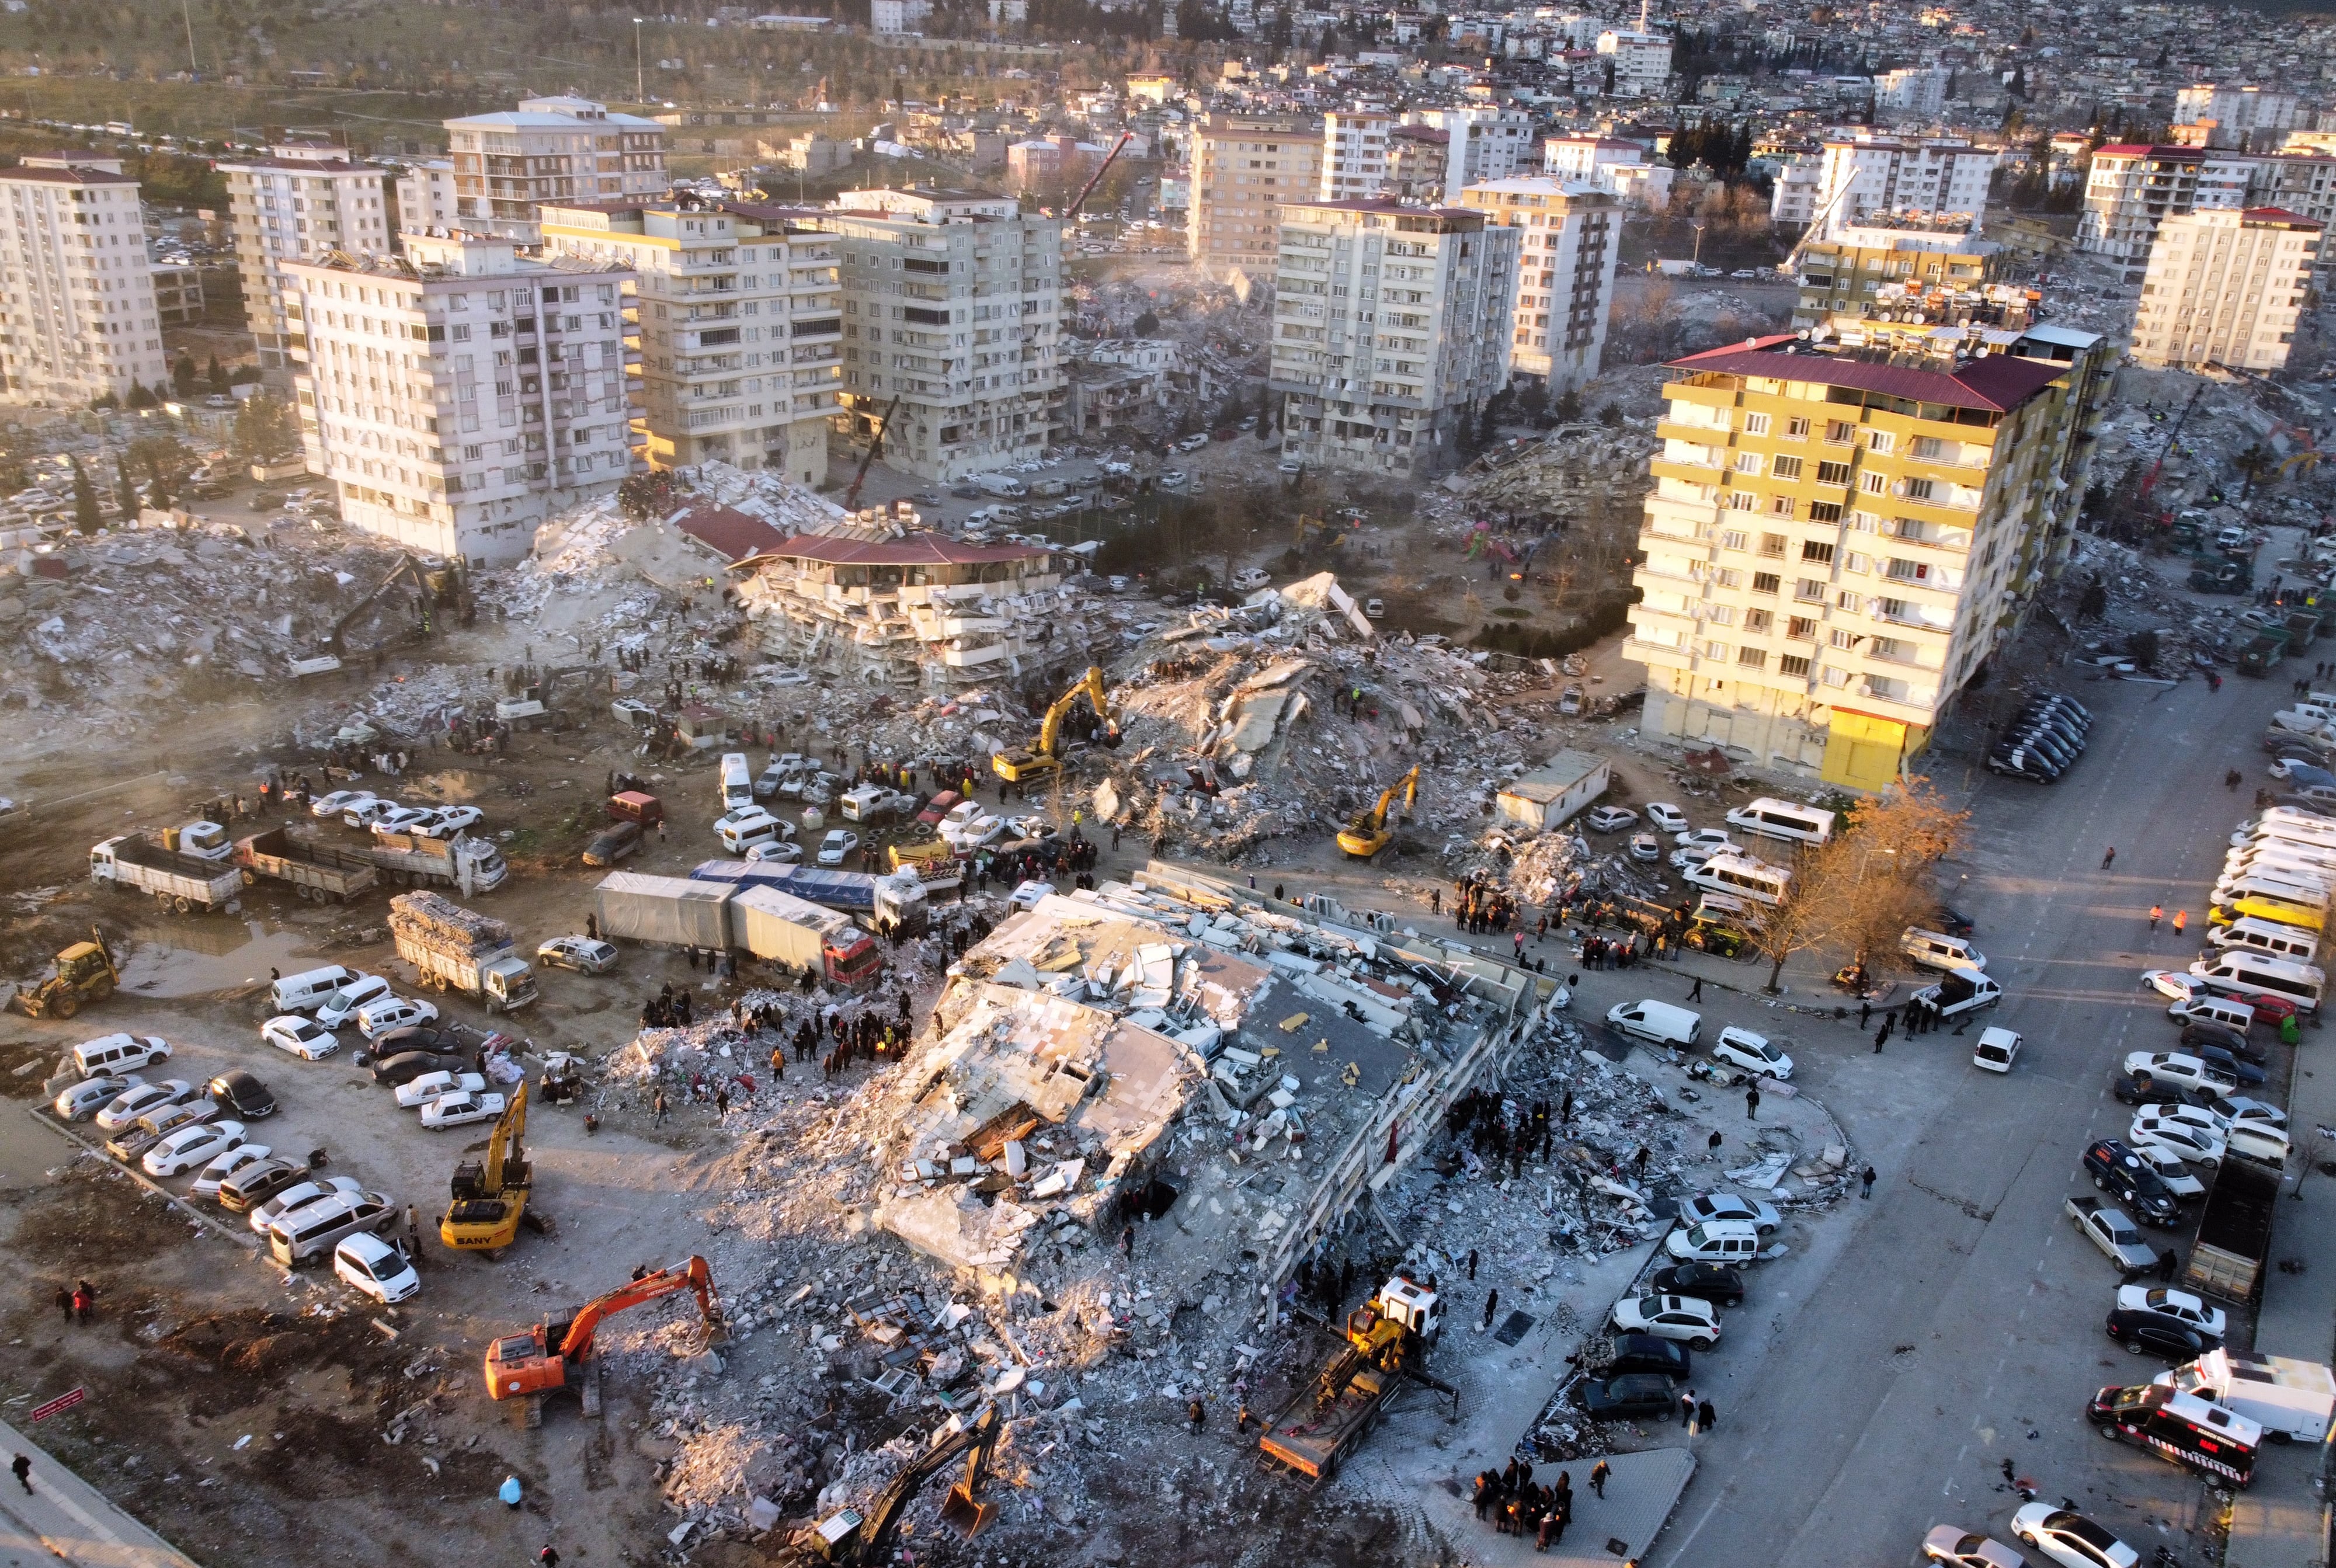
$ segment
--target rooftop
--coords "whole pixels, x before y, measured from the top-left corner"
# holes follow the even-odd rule
[[[21,166],[0,170],[0,178],[13,182],[33,182],[75,186],[92,186],[135,185],[139,182],[131,176],[99,169],[79,167],[63,168],[34,168]]]
[[[1855,349],[1813,343],[1796,335],[1779,335],[1712,350],[1669,362],[1672,368],[1699,373],[1756,376],[1846,387],[1919,402],[1995,413],[2010,412],[2068,372],[2064,364],[2008,355],[1990,355],[1957,364],[1952,370],[1922,369],[1863,358]]]
[[[797,534],[773,544],[764,553],[770,556],[842,566],[969,565],[1044,558],[1051,552],[1043,547],[1020,545],[975,545],[954,541],[935,533],[922,532],[894,540],[865,541],[826,535]]]

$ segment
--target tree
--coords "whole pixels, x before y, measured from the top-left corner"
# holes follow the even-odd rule
[[[1155,337],[1159,335],[1161,324],[1158,316],[1151,310],[1147,309],[1138,316],[1133,325],[1132,330],[1134,336],[1141,338]]]
[[[224,394],[229,391],[230,385],[217,355],[213,354],[209,356],[207,373],[205,377],[209,392],[216,394]]]
[[[2243,504],[2251,497],[2253,490],[2261,478],[2275,467],[2277,459],[2272,452],[2258,443],[2250,445],[2234,459],[2234,464],[2244,478],[2244,483],[2240,500]]]
[[[1570,386],[1558,399],[1552,411],[1554,416],[1560,424],[1577,422],[1582,417],[1583,406],[1579,389]]]
[[[290,410],[280,397],[263,392],[244,400],[237,418],[231,440],[233,451],[241,461],[256,462],[284,455],[296,442],[296,432]]]
[[[100,525],[101,514],[97,496],[80,458],[76,455],[70,461],[73,482],[73,503],[74,525],[78,532],[86,535],[95,534]]]
[[[1758,907],[1751,921],[1754,949],[1772,966],[1764,989],[1772,995],[1778,991],[1783,966],[1795,956],[1829,945],[1841,912],[1834,891],[1839,881],[1838,864],[1843,841],[1838,839],[1801,852],[1793,867],[1783,896],[1775,903]]]
[[[132,410],[151,409],[156,406],[160,401],[152,391],[133,377],[126,404]]]
[[[125,519],[134,517],[139,510],[139,496],[136,485],[131,479],[125,461],[118,455],[115,496],[117,507]]]
[[[173,390],[181,401],[191,395],[197,384],[198,371],[192,356],[182,351],[174,363],[171,376]]]

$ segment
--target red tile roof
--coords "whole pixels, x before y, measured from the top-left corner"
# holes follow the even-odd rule
[[[2296,224],[2316,229],[2322,227],[2317,221],[2288,209],[2277,207],[2260,207],[2243,210],[2241,217],[2244,221]]]
[[[922,565],[972,565],[1044,558],[1049,552],[1041,547],[1019,545],[971,545],[932,533],[920,531],[898,540],[869,541],[833,536],[799,534],[784,540],[762,553],[833,565],[898,566]]]
[[[1672,367],[1705,372],[1753,375],[1848,387],[1912,400],[1992,412],[2010,412],[2068,372],[2067,364],[1995,354],[1963,362],[1951,372],[1917,369],[1815,351],[1792,352],[1783,346],[1798,344],[1796,335],[1780,335],[1708,351],[1670,362]]]
[[[677,530],[704,542],[733,564],[750,556],[764,553],[784,541],[788,536],[761,518],[716,504],[706,502],[669,520]]]

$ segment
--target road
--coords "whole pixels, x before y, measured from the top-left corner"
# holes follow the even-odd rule
[[[2003,1479],[2005,1459],[2049,1501],[2067,1496],[2145,1552],[2162,1543],[2187,1560],[2199,1549],[2204,1489],[2168,1465],[2092,1436],[2081,1407],[2099,1385],[2144,1380],[2159,1364],[2125,1356],[2100,1331],[2117,1277],[2059,1212],[2088,1141],[2121,1131],[2128,1116],[2108,1092],[2108,1070],[2129,1047],[2166,1048],[2173,1035],[2158,1002],[2137,989],[2140,968],[2190,960],[2229,827],[2246,804],[2215,787],[2230,765],[2262,778],[2255,736],[2286,689],[2279,674],[2267,683],[2071,686],[2099,716],[2089,752],[2057,787],[1990,780],[1979,789],[1962,904],[2008,998],[1993,1021],[2020,1030],[2028,1043],[2017,1072],[2003,1078],[1971,1069],[1965,1039],[1946,1035],[1893,1041],[1886,1055],[1835,1063],[1820,1092],[1882,1177],[1871,1206],[1814,1275],[1804,1261],[1791,1310],[1768,1316],[1764,1351],[1733,1393],[1735,1410],[1699,1446],[1700,1468],[1656,1554],[1666,1568],[1734,1568],[1775,1562],[1806,1568],[1906,1561],[1932,1524],[1952,1522],[2004,1538],[2019,1499]],[[2154,901],[2191,911],[2191,938],[2149,937],[2144,911]]]

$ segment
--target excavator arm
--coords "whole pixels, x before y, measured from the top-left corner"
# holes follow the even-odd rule
[[[398,560],[378,583],[347,611],[336,619],[321,642],[325,652],[336,655],[343,653],[343,637],[347,628],[365,613],[387,591],[402,580],[409,583],[421,595],[424,607],[428,605],[431,596],[428,582],[418,563],[411,554],[401,553]]]
[[[515,1165],[523,1160],[522,1141],[525,1127],[528,1085],[523,1081],[517,1086],[509,1109],[498,1121],[490,1139],[485,1164],[484,1186],[489,1193],[500,1193],[504,1188],[507,1163]]]
[[[856,510],[860,495],[870,468],[881,451],[891,421],[900,405],[903,394],[897,394],[879,418],[871,434],[871,443],[842,501],[842,509],[848,512]]]
[[[577,1313],[559,1348],[560,1357],[572,1364],[589,1355],[599,1322],[607,1317],[686,1290],[695,1292],[708,1329],[719,1328],[720,1311],[713,1290],[709,1266],[702,1257],[693,1255],[686,1264],[653,1272],[592,1300]]]
[[[875,1499],[857,1537],[857,1546],[848,1561],[872,1565],[889,1559],[891,1537],[903,1513],[930,1478],[949,1467],[961,1455],[970,1452],[965,1481],[953,1489],[942,1514],[968,1538],[988,1522],[996,1507],[973,1501],[987,1470],[1003,1421],[998,1407],[992,1405],[970,1426],[947,1437],[902,1469]]]
[[[998,753],[993,758],[993,767],[1001,776],[1017,781],[1024,772],[1052,772],[1058,765],[1060,734],[1063,722],[1082,694],[1086,696],[1105,727],[1100,740],[1104,747],[1115,749],[1123,742],[1117,727],[1117,716],[1110,706],[1100,667],[1090,667],[1083,677],[1049,706],[1044,717],[1039,734],[1027,750]]]

